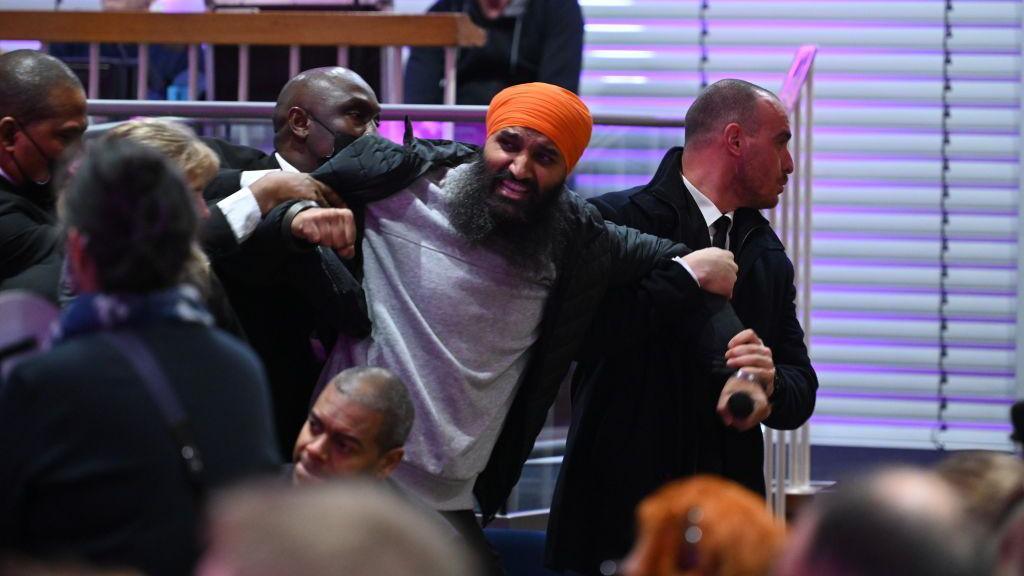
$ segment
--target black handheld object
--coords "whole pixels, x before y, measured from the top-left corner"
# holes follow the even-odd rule
[[[736,392],[730,396],[727,402],[727,407],[733,417],[739,420],[743,420],[747,418],[752,414],[754,407],[754,402],[751,396],[745,392]]]

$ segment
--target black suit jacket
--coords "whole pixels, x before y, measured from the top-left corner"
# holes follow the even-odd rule
[[[61,238],[54,208],[54,200],[50,198],[33,198],[28,191],[20,189],[0,175],[0,290],[21,289],[36,293],[56,303],[62,261]]]
[[[720,389],[703,384],[686,352],[690,343],[650,324],[630,295],[622,295],[604,314],[606,331],[622,334],[622,345],[580,366],[574,384],[572,429],[550,517],[547,560],[554,567],[596,574],[600,561],[624,557],[633,545],[635,507],[642,498],[670,480],[703,472],[724,476],[764,495],[762,436],[758,427],[743,433],[723,426],[715,410]],[[757,210],[737,210],[730,243],[740,267],[732,304],[743,325],[753,328],[771,349],[780,379],[772,399],[773,413],[764,424],[776,428],[796,428],[808,419],[814,407],[817,382],[796,316],[792,266],[780,241]],[[670,149],[649,185],[601,196],[591,201],[608,220],[698,248],[710,246],[706,222],[683,183],[680,172],[682,148]]]
[[[45,354],[20,363],[0,387],[0,455],[0,549],[46,558],[71,558],[102,566],[130,566],[156,576],[190,574],[200,551],[200,516],[193,489],[185,474],[177,443],[133,367],[109,342],[94,333],[66,341]],[[275,449],[265,374],[253,354],[238,341],[220,331],[195,324],[164,322],[133,329],[150,347],[186,410],[205,464],[204,485],[213,490],[253,476],[275,474],[281,464]]]
[[[367,329],[361,288],[333,251],[302,242],[293,241],[285,215],[294,202],[287,202],[270,211],[263,219],[252,236],[240,245],[216,202],[240,190],[241,172],[249,170],[281,169],[275,155],[266,155],[251,162],[243,169],[222,170],[203,193],[210,204],[211,216],[205,224],[203,245],[224,287],[249,341],[258,354],[269,375],[279,444],[282,455],[287,458],[306,418],[311,398],[324,361],[321,348],[331,349],[340,330],[356,336],[364,335]]]

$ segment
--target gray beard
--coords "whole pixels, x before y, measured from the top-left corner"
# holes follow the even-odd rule
[[[445,187],[448,193],[447,205],[450,222],[456,232],[473,244],[485,247],[498,253],[518,269],[526,272],[540,273],[561,254],[566,241],[568,229],[568,211],[563,200],[564,182],[554,191],[524,207],[521,213],[514,215],[507,214],[494,206],[499,200],[494,192],[496,182],[505,176],[492,172],[480,156],[469,167],[450,175]]]

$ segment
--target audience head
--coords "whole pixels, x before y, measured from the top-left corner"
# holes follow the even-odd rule
[[[197,216],[191,199],[179,171],[153,149],[128,141],[113,141],[89,151],[74,175],[62,201],[62,218],[67,231],[67,255],[74,282],[81,292],[120,292],[143,293],[169,288],[183,281],[197,229]]]
[[[668,484],[641,502],[637,510],[638,539],[621,572],[626,576],[667,576],[690,575],[713,576],[760,576],[766,574],[783,547],[786,529],[767,510],[763,499],[734,482],[711,476],[697,476],[689,479]]]
[[[467,554],[449,531],[422,515],[394,493],[380,486],[356,482],[345,482],[290,491],[279,486],[235,489],[213,505],[211,516],[211,545],[197,572],[198,576],[322,576],[328,574],[343,574],[347,576],[466,576],[471,573]]]
[[[311,172],[362,134],[375,132],[381,107],[371,87],[356,73],[343,67],[325,67],[304,71],[287,82],[278,97],[273,116],[273,126],[275,133],[275,147],[286,160],[301,172]]]
[[[783,559],[775,573],[779,576],[866,576],[878,574],[899,574],[903,576],[967,576],[987,573],[978,544],[976,531],[954,490],[936,474],[913,469],[890,469],[844,483],[836,493],[826,495],[803,515],[794,530]]]
[[[342,371],[325,386],[313,406],[296,442],[294,453],[293,481],[298,484],[314,483],[339,477],[361,475],[386,478],[400,462],[404,454],[403,448],[413,424],[414,409],[405,386],[398,377],[386,369],[371,367],[356,367]]]
[[[1024,462],[1012,454],[987,451],[963,451],[954,453],[939,464],[936,469],[937,474],[948,482],[960,496],[966,512],[977,525],[987,530],[996,530],[1003,523],[1010,512],[1017,504],[1024,500]]]
[[[156,149],[180,169],[192,194],[198,215],[202,218],[208,217],[209,211],[203,195],[204,188],[217,174],[219,167],[219,160],[215,152],[198,138],[191,128],[176,122],[157,119],[138,119],[122,123],[105,133],[102,142],[126,139]]]
[[[775,207],[795,166],[787,146],[791,136],[787,112],[781,102],[770,91],[742,80],[726,79],[711,84],[701,92],[686,113],[684,172],[691,181],[698,177],[705,181],[699,186],[725,213],[740,207],[761,209]],[[690,166],[687,157],[695,159]]]
[[[32,50],[17,50],[0,55],[0,168],[14,184],[28,188],[47,189],[55,174],[57,162],[67,148],[79,142],[87,126],[85,92],[77,76],[64,64],[51,56]]]

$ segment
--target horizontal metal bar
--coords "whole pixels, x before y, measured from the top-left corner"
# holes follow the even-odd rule
[[[235,102],[219,101],[209,102],[114,100],[89,100],[88,114],[102,116],[179,116],[189,118],[214,119],[269,119],[272,115],[275,102]],[[428,121],[481,122],[485,121],[487,106],[412,105],[408,104],[398,105],[386,104],[382,106],[381,120],[401,120],[408,116],[410,120]],[[594,115],[594,124],[603,125],[679,128],[684,126],[683,117],[665,117],[599,113]]]

